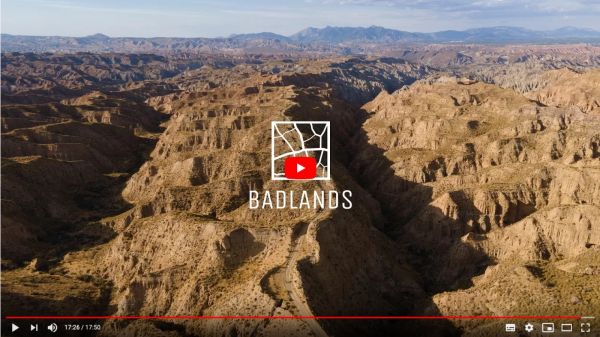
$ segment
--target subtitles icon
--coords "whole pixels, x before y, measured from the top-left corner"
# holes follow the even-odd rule
[[[515,332],[516,330],[516,324],[512,323],[507,323],[505,326],[505,331],[508,332]]]

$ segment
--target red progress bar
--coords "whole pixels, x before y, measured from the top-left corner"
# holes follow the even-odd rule
[[[531,320],[544,319],[566,319],[579,320],[583,316],[5,316],[5,319],[22,320],[67,320],[71,319],[75,320],[79,319],[84,320],[104,320],[112,319],[116,320],[159,319],[165,320],[172,319],[176,319],[189,320],[194,319],[199,320],[222,319],[304,319],[327,320],[452,320],[475,319],[527,319]]]

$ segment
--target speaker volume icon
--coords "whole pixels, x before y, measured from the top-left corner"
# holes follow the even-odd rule
[[[47,329],[54,333],[58,330],[58,327],[56,323],[51,323],[53,324],[48,325]]]

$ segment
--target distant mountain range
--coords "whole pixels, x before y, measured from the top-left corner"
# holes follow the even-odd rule
[[[538,31],[522,28],[505,26],[469,29],[462,31],[450,30],[431,33],[419,33],[396,30],[377,26],[365,27],[329,27],[322,28],[308,28],[289,37],[292,41],[307,42],[338,43],[357,42],[372,42],[383,43],[406,42],[439,43],[510,43],[537,42],[542,43],[568,40],[575,41],[598,41],[600,37],[600,32],[594,30],[571,27],[565,27],[550,31]]]
[[[364,44],[387,46],[402,44],[445,43],[482,44],[516,44],[531,43],[535,44],[556,43],[600,43],[600,32],[595,30],[570,27],[547,31],[539,31],[516,27],[496,27],[478,28],[461,31],[451,30],[427,33],[401,31],[377,26],[363,27],[334,27],[328,26],[324,28],[308,28],[290,36],[286,36],[268,32],[232,35],[225,38],[171,38],[167,37],[145,38],[123,37],[114,38],[101,34],[82,37],[44,36],[29,36],[2,34],[2,52],[77,52],[81,51],[102,52],[174,52],[178,51],[219,52],[239,51],[252,52],[296,52],[300,51],[329,52],[351,51]]]

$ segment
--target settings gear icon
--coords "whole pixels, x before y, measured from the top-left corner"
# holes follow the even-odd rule
[[[527,332],[531,332],[535,329],[534,328],[533,324],[529,323],[528,322],[525,326],[525,331]]]

